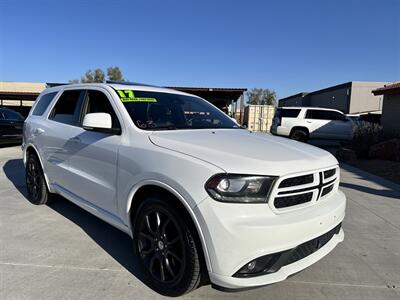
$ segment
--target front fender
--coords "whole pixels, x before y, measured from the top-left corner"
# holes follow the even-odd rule
[[[208,271],[210,272],[212,271],[211,264],[204,235],[202,229],[194,212],[192,208],[181,194],[175,189],[169,185],[163,182],[158,180],[149,179],[141,181],[132,187],[127,200],[125,209],[124,214],[124,218],[129,227],[131,235],[132,237],[132,229],[133,225],[131,221],[130,215],[134,212],[131,209],[134,197],[137,191],[142,187],[150,185],[157,186],[166,190],[175,196],[181,203],[185,208],[189,214],[195,226],[202,245],[202,247]]]

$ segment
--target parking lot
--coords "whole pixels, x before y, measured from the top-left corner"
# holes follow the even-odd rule
[[[157,299],[162,297],[155,293],[140,281],[141,275],[136,272],[131,252],[131,241],[129,237],[62,198],[46,206],[34,206],[27,201],[25,196],[24,171],[19,147],[2,147],[0,151],[0,299]],[[400,299],[400,186],[347,166],[342,166],[341,186],[348,198],[347,215],[344,222],[345,240],[329,255],[315,265],[283,282],[257,289],[238,293],[224,293],[214,290],[209,286],[203,287],[189,294],[184,298],[199,299]]]

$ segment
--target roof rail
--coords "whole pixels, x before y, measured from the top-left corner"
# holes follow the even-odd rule
[[[49,88],[59,86],[72,84],[70,83],[60,83],[50,82],[46,82],[46,88]]]
[[[130,85],[138,85],[143,86],[156,87],[160,87],[156,85],[154,85],[141,83],[135,82],[124,81],[112,80],[106,80],[106,83],[109,84],[113,84]]]

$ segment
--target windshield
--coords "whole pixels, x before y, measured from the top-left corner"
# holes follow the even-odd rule
[[[205,100],[195,97],[177,94],[145,91],[121,90],[117,90],[117,93],[124,105],[136,126],[144,130],[164,130],[187,129],[201,129],[238,128],[241,127],[225,114]]]

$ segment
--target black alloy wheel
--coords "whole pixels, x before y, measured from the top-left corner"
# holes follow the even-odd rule
[[[177,211],[174,206],[168,206],[158,198],[147,198],[139,208],[136,217],[134,228],[134,245],[136,254],[139,259],[139,264],[146,276],[147,284],[152,288],[161,294],[169,296],[179,296],[188,292],[196,288],[200,282],[200,263],[195,241],[190,229],[181,214],[177,215]]]
[[[48,192],[43,172],[40,164],[38,159],[36,155],[30,154],[27,159],[26,163],[25,174],[28,199],[32,204],[40,205],[44,204],[48,201],[49,197],[49,192]]]
[[[294,131],[290,134],[290,138],[297,141],[303,142],[307,142],[308,140],[308,133],[303,130],[295,129],[297,130],[292,130]]]
[[[143,220],[139,233],[138,245],[140,256],[153,278],[158,281],[164,283],[174,283],[182,277],[185,266],[185,258],[183,234],[173,217],[167,212],[159,208],[157,209],[153,208],[147,212]]]

